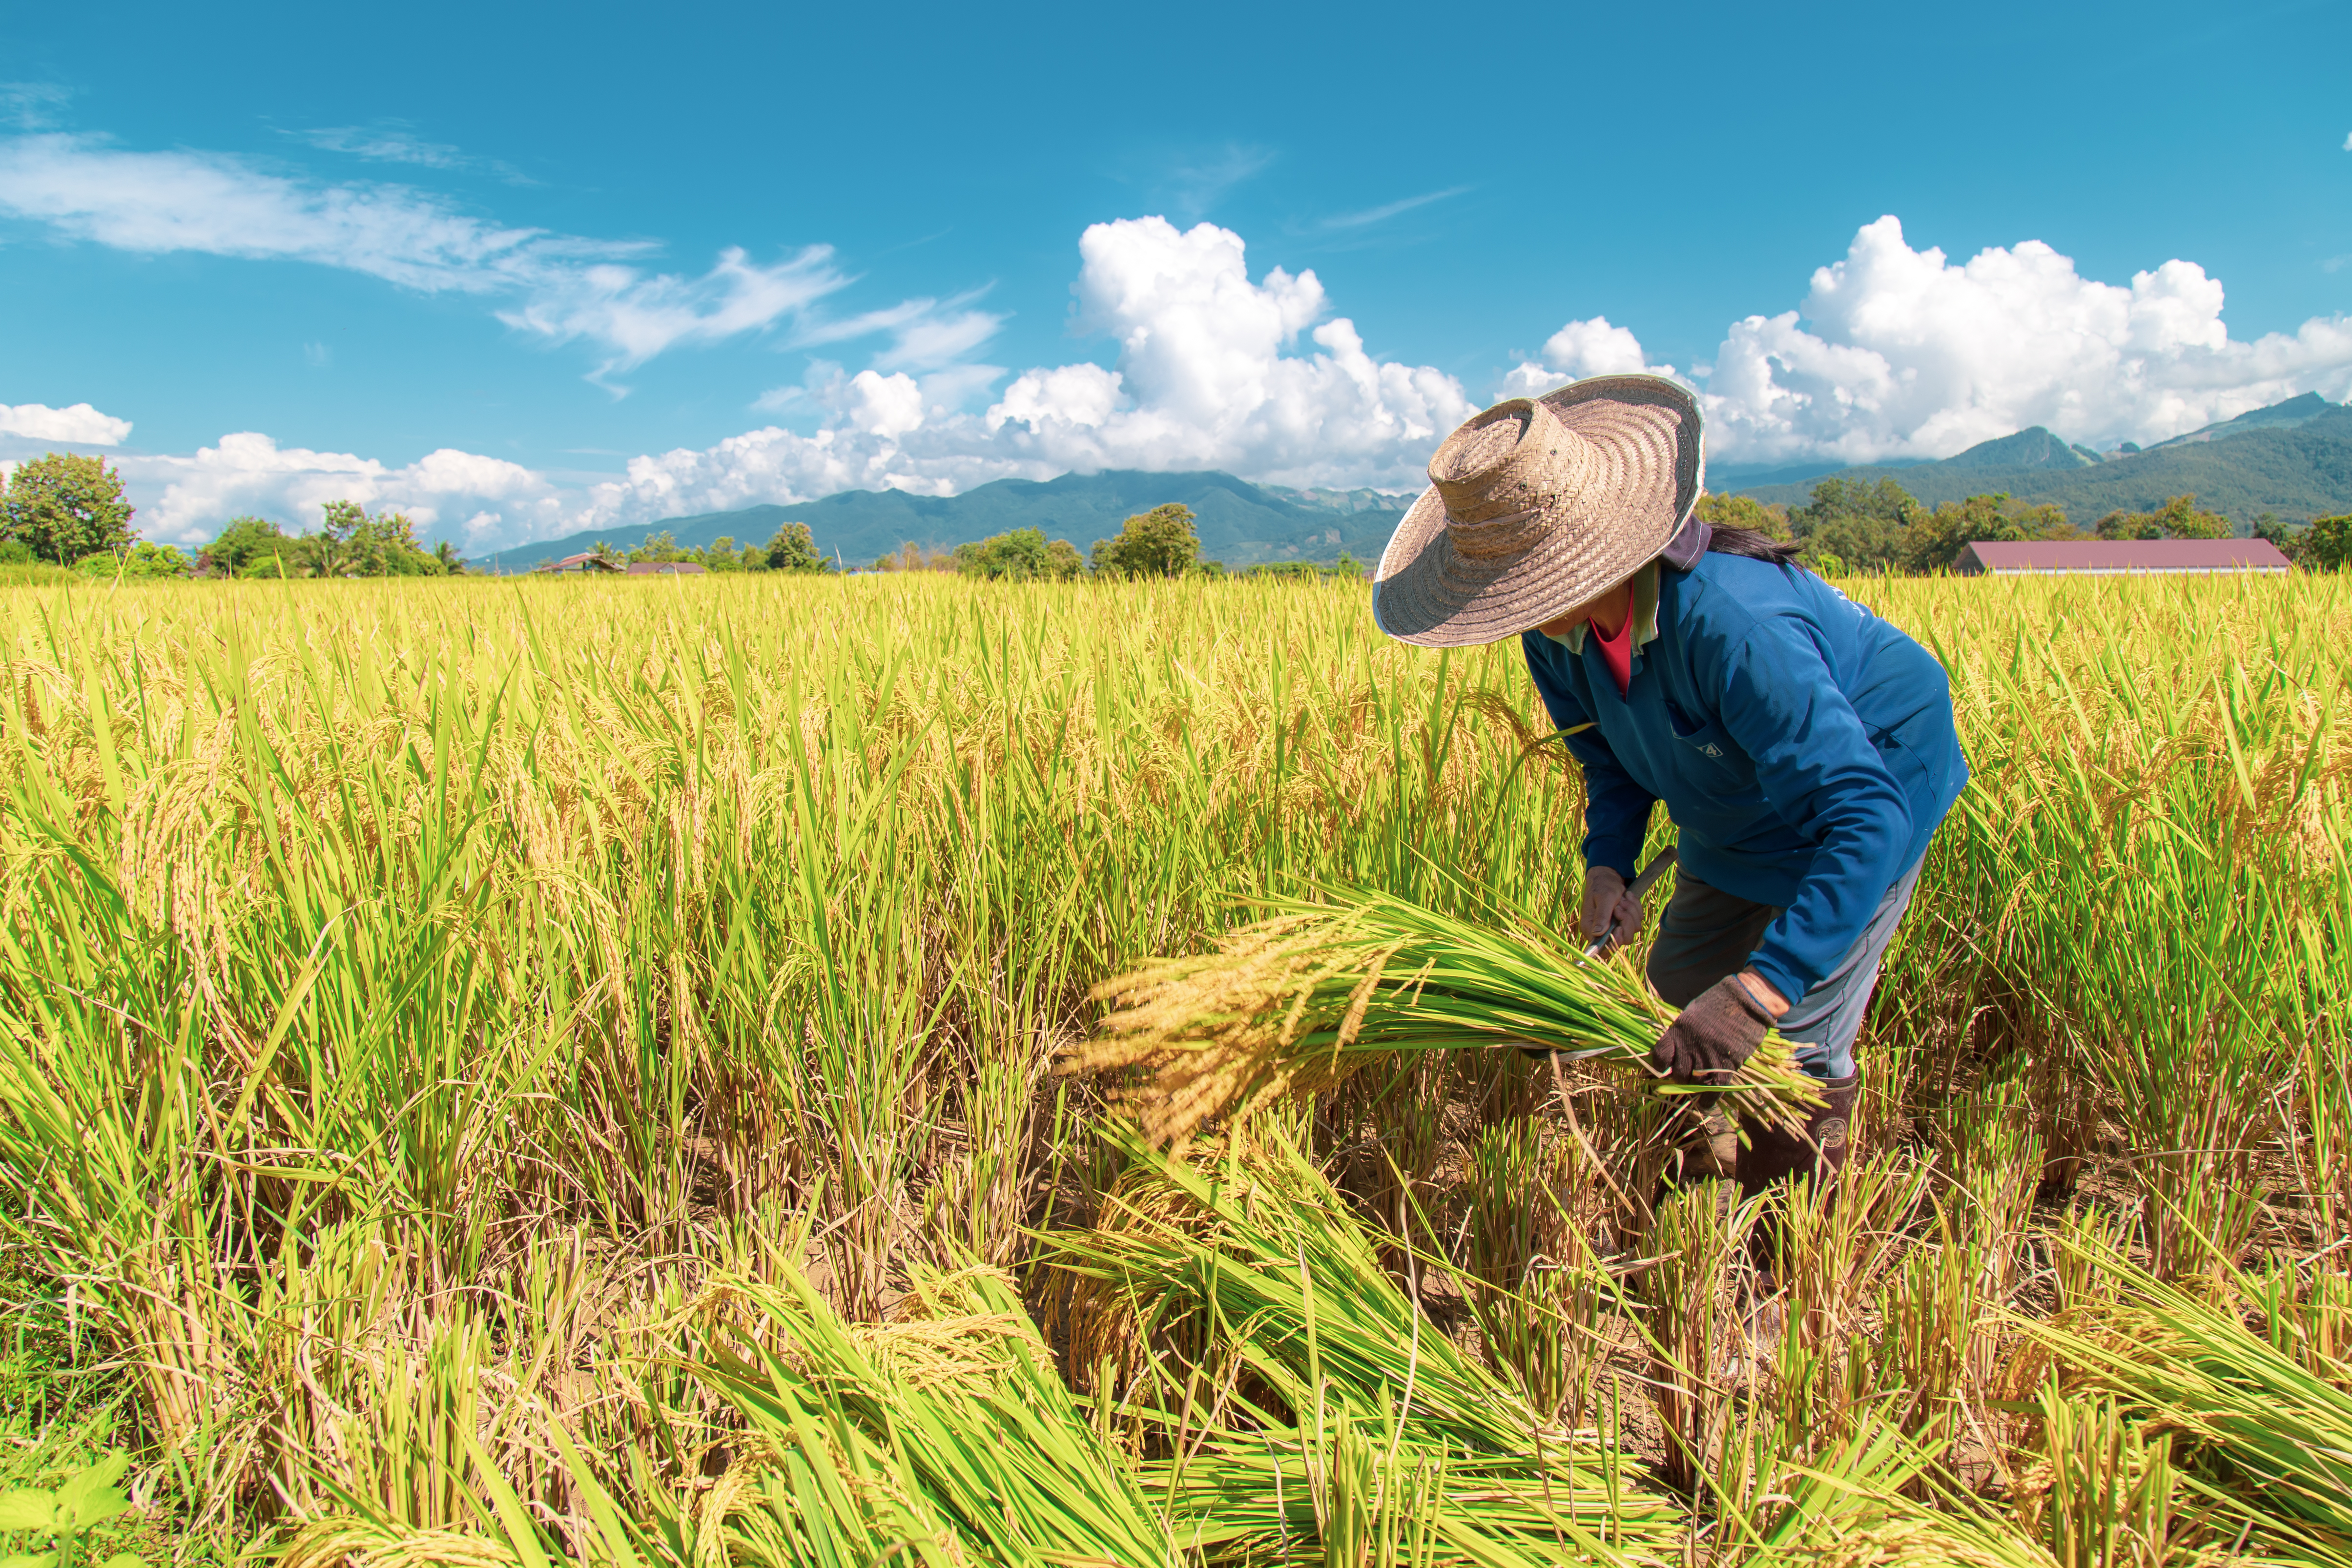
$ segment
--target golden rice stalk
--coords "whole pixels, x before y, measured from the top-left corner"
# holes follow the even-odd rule
[[[1328,1090],[1382,1052],[1524,1045],[1563,1052],[1602,1047],[1612,1060],[1649,1072],[1647,1053],[1675,1016],[1627,961],[1595,961],[1519,910],[1506,928],[1477,925],[1383,892],[1339,889],[1327,903],[1291,903],[1272,918],[1231,931],[1209,953],[1160,959],[1096,986],[1093,998],[1116,1004],[1096,1037],[1064,1058],[1062,1071],[1143,1068],[1150,1080],[1121,1092],[1155,1143],[1181,1143],[1208,1118],[1239,1112],[1291,1092]],[[1728,1085],[1656,1084],[1663,1093],[1727,1087],[1749,1113],[1789,1123],[1792,1108],[1821,1103],[1788,1043],[1775,1033]]]

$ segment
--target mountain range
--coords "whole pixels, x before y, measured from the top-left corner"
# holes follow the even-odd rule
[[[1796,477],[1765,476],[1737,489],[1767,502],[1801,505],[1828,473],[1865,483],[1890,477],[1923,503],[1933,505],[2000,490],[2027,502],[2058,504],[2079,527],[2114,510],[2147,511],[2177,494],[2194,493],[2202,508],[2226,514],[2242,527],[2264,511],[2292,521],[2352,512],[2352,408],[2307,394],[2141,449],[2129,445],[2105,455],[2068,442],[2041,426],[1979,444],[1940,462],[1861,466]]]
[[[952,497],[923,497],[901,491],[849,491],[812,501],[671,518],[641,529],[603,529],[512,548],[474,562],[479,570],[516,572],[608,542],[626,548],[652,531],[668,531],[679,545],[706,546],[722,537],[761,545],[786,521],[806,521],[820,549],[857,568],[908,542],[934,550],[1029,526],[1087,550],[1095,540],[1113,536],[1126,518],[1173,500],[1194,511],[1204,555],[1238,568],[1268,561],[1376,560],[1410,499],[1373,489],[1297,489],[1251,483],[1223,473],[1109,470],[1043,481],[1000,479]],[[1805,503],[1820,479],[1832,475],[1866,482],[1890,477],[1929,506],[1992,491],[2060,506],[2082,527],[2114,510],[2146,511],[2183,492],[2244,525],[2264,511],[2287,521],[2352,512],[2352,409],[2309,394],[2150,447],[2097,453],[2038,426],[1979,444],[1945,460],[1859,466],[1727,464],[1710,468],[1711,487],[1787,505]]]
[[[1167,502],[1181,502],[1194,512],[1203,554],[1235,568],[1270,561],[1335,561],[1344,550],[1362,559],[1376,558],[1402,513],[1402,500],[1376,490],[1305,490],[1255,485],[1221,472],[1108,470],[1090,475],[1072,474],[1042,482],[1017,479],[995,480],[953,497],[925,497],[895,490],[846,492],[803,503],[776,504],[668,519],[644,528],[598,530],[510,548],[473,563],[480,570],[511,573],[592,548],[601,541],[628,548],[647,533],[667,531],[680,545],[707,546],[723,536],[743,544],[762,544],[786,521],[806,521],[819,548],[850,567],[865,566],[908,542],[933,550],[1031,526],[1087,552],[1094,541],[1116,535],[1125,519]]]

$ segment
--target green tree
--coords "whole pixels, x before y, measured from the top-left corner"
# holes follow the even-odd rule
[[[208,576],[227,577],[241,575],[247,563],[282,550],[287,537],[276,523],[256,516],[241,515],[229,520],[213,540],[201,548],[197,559],[197,571]]]
[[[362,576],[425,576],[444,574],[446,569],[438,556],[428,550],[416,539],[413,521],[404,513],[394,511],[368,516],[358,536]]]
[[[2308,569],[2338,572],[2352,566],[2352,514],[2315,519],[2301,533],[2300,564]]]
[[[2194,494],[2173,496],[2155,510],[2142,514],[2116,510],[2102,518],[2095,526],[2095,536],[2102,540],[2215,539],[2231,537],[2234,531],[2227,516],[2196,509]]]
[[[277,579],[329,575],[322,540],[314,535],[282,537],[276,544],[251,556],[236,573],[236,577],[250,579]]]
[[[1950,569],[1964,548],[1972,542],[2023,542],[2079,538],[2079,532],[2068,522],[2063,508],[2051,504],[2028,505],[2002,492],[1974,496],[1915,515],[1899,542],[1894,563],[1904,571],[1921,574]]]
[[[896,552],[878,557],[874,570],[885,572],[958,571],[954,552],[947,551],[926,551],[916,542],[909,541],[902,543]]]
[[[1795,537],[1801,538],[1827,522],[1848,518],[1861,518],[1906,525],[1919,510],[1919,503],[1895,479],[1884,477],[1871,483],[1831,476],[1817,482],[1807,505],[1790,509],[1785,515]]]
[[[9,477],[5,493],[0,495],[0,538],[22,542],[37,559],[68,566],[90,554],[122,550],[131,542],[133,509],[127,502],[119,473],[98,457],[52,453],[19,465]]]
[[[310,560],[315,575],[367,577],[438,575],[446,570],[439,559],[425,550],[415,536],[413,521],[404,513],[391,510],[370,515],[360,503],[347,500],[325,502],[320,531],[307,538],[317,542]]]
[[[187,576],[194,568],[194,560],[175,546],[139,541],[120,551],[95,552],[76,563],[76,570],[86,576],[100,579],[157,579]]]
[[[1176,577],[1190,572],[1201,558],[1194,514],[1181,503],[1168,503],[1126,520],[1118,537],[1096,543],[1092,564],[1096,573],[1126,577]]]
[[[1771,539],[1785,541],[1791,537],[1787,508],[1760,502],[1752,497],[1708,492],[1701,495],[1694,510],[1700,520],[1717,528],[1739,528],[1759,533]]]
[[[834,563],[817,550],[808,523],[789,520],[780,525],[768,542],[765,551],[768,569],[800,574],[823,574],[834,570]]]
[[[1047,579],[1056,575],[1052,551],[1040,530],[1030,528],[1013,530],[958,549],[959,569],[965,574],[982,578],[1024,581]]]
[[[466,563],[450,542],[444,540],[437,542],[433,552],[435,559],[439,563],[443,574],[448,575],[466,575],[467,569]]]
[[[657,533],[649,532],[644,536],[639,544],[626,552],[626,561],[632,563],[677,562],[687,558],[687,552],[679,548],[671,531],[665,530]]]
[[[2283,522],[2273,512],[2265,510],[2252,520],[2249,530],[2251,537],[2272,543],[2285,556],[2291,564],[2306,565],[2305,554],[2309,525]]]
[[[754,547],[739,548],[733,536],[721,535],[699,551],[692,552],[709,570],[714,573],[741,572],[747,569],[749,556],[759,554],[764,567],[764,553]]]
[[[321,525],[316,532],[304,537],[316,542],[310,559],[317,576],[357,576],[358,534],[368,517],[362,504],[345,500],[324,503]]]
[[[1068,581],[1077,578],[1085,570],[1085,561],[1073,543],[1066,540],[1056,539],[1048,542],[1046,550],[1050,577],[1057,581]]]
[[[1832,559],[1848,571],[1883,570],[1895,566],[1903,553],[1905,534],[1922,510],[1918,502],[1894,479],[1884,478],[1869,484],[1832,476],[1818,482],[1807,505],[1790,509],[1787,515],[1790,533],[1803,546],[1803,558],[1820,569],[1822,562]]]

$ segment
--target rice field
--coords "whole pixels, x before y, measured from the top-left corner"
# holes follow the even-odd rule
[[[25,1510],[114,1449],[130,1507],[88,1537],[155,1563],[730,1564],[2130,1563],[2352,1563],[2352,757],[2336,733],[2352,693],[2352,588],[2341,578],[1848,583],[1945,660],[1976,780],[1938,836],[1865,1030],[1861,1153],[1834,1208],[1686,1193],[1654,1205],[1665,1104],[1605,1061],[1554,1071],[1511,1050],[1398,1051],[1160,1147],[1131,1118],[1134,1071],[1099,1065],[1097,985],[1335,887],[1376,890],[1473,925],[1572,920],[1581,799],[1573,768],[1540,738],[1517,645],[1437,657],[1380,637],[1359,587],[1294,582],[994,586],[912,574],[879,581],[398,582],[0,589],[0,1279],[11,1312],[0,1397],[0,1552],[63,1539]],[[1769,1292],[1752,1265],[1759,1234],[1781,1250]]]

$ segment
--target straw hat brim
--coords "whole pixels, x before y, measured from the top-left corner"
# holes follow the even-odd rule
[[[1444,500],[1433,485],[1416,499],[1392,535],[1375,573],[1373,610],[1381,631],[1408,643],[1439,648],[1496,642],[1541,625],[1630,577],[1663,549],[1691,513],[1704,484],[1703,420],[1696,397],[1677,383],[1654,375],[1616,375],[1576,382],[1539,399],[1563,425],[1584,438],[1595,461],[1577,491],[1554,503],[1546,531],[1521,552],[1475,559],[1452,547]]]

